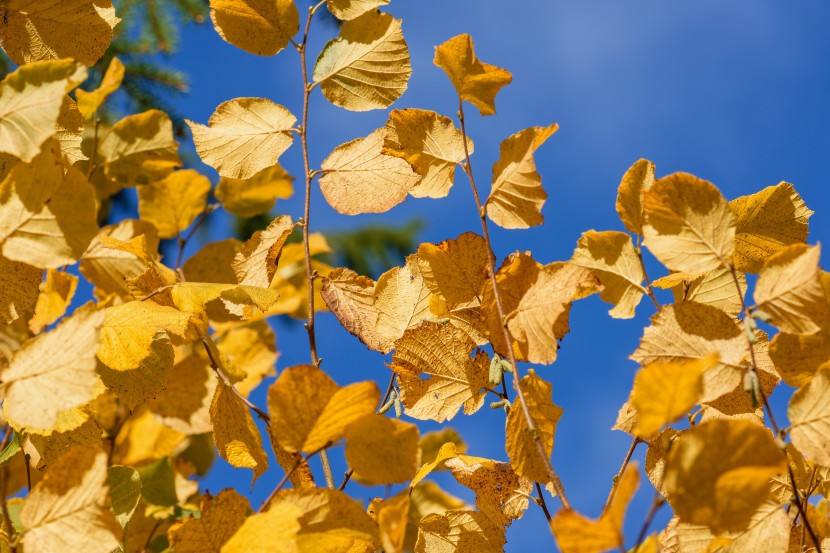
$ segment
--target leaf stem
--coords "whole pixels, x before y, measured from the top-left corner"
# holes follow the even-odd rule
[[[481,202],[475,182],[471,165],[469,151],[467,145],[467,138],[463,108],[463,102],[460,97],[458,114],[465,154],[465,161],[462,165],[470,183],[488,252],[488,270],[496,304],[497,310],[513,373],[512,383],[536,448],[544,463],[546,472],[564,508],[570,509],[570,504],[565,494],[564,486],[554,469],[542,443],[539,430],[529,410],[512,344],[512,338],[506,322],[506,318],[501,299],[501,294],[496,281],[496,260],[489,233],[485,211]]]
[[[655,492],[654,498],[641,528],[638,534],[633,550],[636,551],[643,542],[650,526],[659,510],[665,503],[665,499],[659,492]]]
[[[180,272],[184,251],[187,245],[200,227],[211,213],[215,211],[221,204],[208,204],[203,212],[200,213],[190,230],[184,238],[179,234],[177,235],[178,245],[178,250],[174,268],[178,274]]]
[[[541,507],[549,525],[551,524],[552,518],[545,501],[541,486],[538,482],[534,482],[538,495],[535,499],[537,504]]]
[[[641,243],[642,237],[638,232],[637,236],[636,247],[636,251],[643,273],[646,286],[646,290],[648,295],[651,299],[656,309],[659,311],[661,307],[659,302],[654,294],[652,284],[648,276],[642,253]]]

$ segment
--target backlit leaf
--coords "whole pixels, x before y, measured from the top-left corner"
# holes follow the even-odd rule
[[[42,270],[20,262],[10,260],[0,256],[0,321],[4,324],[10,323],[27,313],[38,311],[36,306],[40,299],[39,291],[41,284]],[[37,321],[44,316],[40,315],[33,318],[35,326],[39,331],[41,327]]]
[[[267,456],[262,446],[261,436],[248,408],[225,383],[218,383],[210,409],[210,416],[218,451],[223,458],[234,467],[253,468],[253,478],[254,482],[265,472],[268,466]]]
[[[654,175],[655,169],[654,163],[645,159],[640,159],[627,170],[620,183],[616,203],[616,210],[626,229],[635,234],[642,234],[643,218],[643,194],[650,189],[655,179]]]
[[[327,0],[327,6],[330,12],[336,17],[341,20],[351,20],[369,11],[382,6],[388,5],[390,0]]]
[[[363,111],[386,108],[401,96],[406,89],[411,72],[409,52],[401,30],[401,20],[372,9],[357,18],[344,22],[338,37],[328,42],[318,57],[313,74],[314,81],[320,84],[323,95],[335,105],[354,111]]]
[[[446,301],[449,308],[475,307],[481,304],[481,291],[486,281],[489,252],[483,237],[468,231],[453,240],[447,240],[438,244],[425,243],[420,245],[418,251],[418,263],[421,275],[426,285],[433,293],[440,294]]]
[[[415,553],[497,553],[502,551],[505,544],[504,528],[490,520],[484,512],[458,509],[448,511],[443,514],[429,514],[421,519],[418,526],[420,530],[415,548]]]
[[[823,364],[830,362],[830,333],[826,329],[814,334],[806,335],[779,333],[775,336],[770,344],[770,355],[783,379],[789,386],[800,387],[806,385]]]
[[[810,382],[795,392],[790,402],[788,414],[791,423],[790,434],[793,443],[806,458],[819,464],[826,466],[830,465],[830,404],[827,399],[830,388],[830,365],[825,365],[817,371]]]
[[[263,56],[275,55],[283,49],[299,29],[299,14],[294,0],[210,0],[211,18],[217,32],[224,40],[250,53]]]
[[[123,64],[117,57],[113,57],[110,62],[108,67],[102,78],[101,83],[98,88],[92,91],[85,91],[80,89],[76,91],[77,105],[78,109],[85,119],[91,119],[96,112],[106,101],[111,94],[118,90],[124,78],[125,68]]]
[[[46,273],[46,279],[40,286],[40,293],[37,299],[34,316],[29,320],[29,327],[32,332],[37,334],[45,327],[53,323],[63,316],[73,297],[78,283],[78,278],[71,274],[51,269]],[[5,271],[13,270],[19,280],[18,286],[24,284],[27,277],[13,266],[6,266]],[[4,260],[0,260],[1,267]]]
[[[122,527],[126,526],[135,511],[141,496],[141,482],[139,474],[134,468],[118,465],[108,467],[106,483],[109,489],[109,495],[112,504],[112,508],[117,520]]]
[[[408,482],[418,469],[420,459],[419,434],[417,426],[380,415],[369,414],[353,422],[347,427],[345,435],[346,441],[345,457],[358,478],[375,485],[384,485]]]
[[[410,499],[408,489],[393,497],[373,504],[375,511],[375,518],[378,524],[380,539],[385,553],[398,553],[403,552],[410,511]]]
[[[213,429],[210,423],[209,410],[215,391],[217,380],[206,359],[198,355],[191,355],[177,361],[173,368],[164,390],[159,393],[148,406],[158,420],[166,426],[184,434],[199,434],[209,432]]]
[[[653,287],[671,289],[675,298],[675,302],[692,301],[716,307],[733,317],[737,317],[743,309],[742,299],[748,290],[745,273],[735,271],[740,289],[740,294],[735,284],[735,279],[730,268],[723,266],[704,273],[674,273],[651,282]]]
[[[187,228],[205,208],[208,193],[211,187],[209,179],[195,171],[189,169],[173,172],[162,180],[138,188],[139,203],[138,208],[141,219],[151,222],[158,230],[159,238],[174,238]]]
[[[264,169],[247,179],[221,178],[215,190],[215,195],[226,211],[244,218],[252,217],[269,211],[274,206],[276,199],[285,199],[291,197],[293,193],[293,177],[278,164]]]
[[[243,244],[233,260],[232,267],[240,284],[265,288],[269,287],[276,272],[279,258],[284,244],[294,227],[291,217],[287,215],[281,215],[272,221],[266,229],[256,232]]]
[[[376,325],[378,314],[374,306],[374,300],[375,282],[370,278],[359,275],[350,269],[340,268],[331,272],[323,281],[321,294],[328,308],[338,319],[341,325],[352,334],[360,339],[368,348],[386,353],[391,350],[391,343],[382,339],[377,330]]]
[[[176,523],[168,530],[171,546],[179,553],[220,553],[222,547],[244,523],[249,508],[247,500],[232,489],[224,489],[215,497],[207,496],[202,500],[200,510],[201,518],[190,518]]]
[[[388,351],[392,349],[391,344],[401,337],[407,329],[417,326],[421,321],[430,317],[429,302],[430,293],[418,271],[417,258],[409,257],[405,267],[395,267],[386,272],[379,278],[375,287],[374,308],[378,312],[377,325],[377,331],[386,344],[381,351]]]

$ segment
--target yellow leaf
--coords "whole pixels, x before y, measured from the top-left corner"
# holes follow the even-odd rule
[[[351,20],[369,11],[384,5],[388,5],[390,0],[327,0],[327,6],[330,12],[336,17],[341,20]]]
[[[209,127],[187,120],[193,134],[195,147],[202,161],[217,170],[221,176],[242,179],[251,178],[261,171],[276,164],[280,156],[289,148],[293,141],[292,129],[297,119],[286,108],[267,99],[257,98],[239,98],[219,104],[209,121]]]
[[[489,251],[483,237],[467,231],[454,240],[447,240],[438,244],[420,244],[418,251],[418,265],[425,284],[433,293],[439,294],[446,300],[448,309],[474,307],[481,305],[482,288],[486,282]]]
[[[708,271],[729,263],[735,248],[736,219],[727,202],[713,184],[687,173],[675,173],[657,180],[644,196],[644,208],[645,220],[643,230],[646,246],[668,269],[691,273]]]
[[[244,379],[235,384],[236,389],[244,395],[248,395],[252,391],[267,377],[274,375],[274,366],[279,355],[276,349],[275,336],[268,324],[263,321],[237,326],[223,334],[217,345],[223,359],[223,366],[233,372],[243,371],[246,375]]]
[[[50,325],[63,316],[75,293],[78,282],[78,277],[68,273],[58,271],[54,269],[48,269],[45,281],[40,286],[40,293],[37,299],[34,316],[29,320],[29,328],[35,334],[40,333],[46,326]],[[17,285],[21,287],[27,280],[27,274],[21,274],[20,269],[12,265],[18,265],[5,261],[11,266],[1,267],[4,260],[0,259],[0,274],[8,274],[7,271],[14,271],[18,279]],[[3,287],[5,293],[9,288]]]
[[[558,130],[558,125],[554,124],[547,127],[533,127],[518,132],[503,141],[500,148],[500,157],[493,167],[493,179],[491,193],[485,204],[489,218],[501,227],[510,229],[525,228],[542,224],[543,220],[541,210],[547,198],[547,194],[542,187],[541,178],[536,169],[534,153],[546,140]]]
[[[465,510],[449,510],[444,514],[430,514],[423,517],[418,524],[419,528],[418,540],[415,549],[415,553],[497,553],[502,551],[506,541],[503,528],[490,520],[487,515],[479,511]]]
[[[420,461],[419,434],[417,426],[375,414],[370,414],[357,419],[348,426],[345,433],[346,442],[345,457],[357,477],[373,485],[385,485],[408,482],[418,469]]]
[[[787,553],[790,540],[790,530],[791,524],[788,516],[778,503],[770,502],[763,505],[753,516],[748,528],[744,531],[722,534],[712,542],[707,550],[716,553],[753,553],[761,551],[768,553]],[[799,542],[801,532],[794,529],[799,537]],[[687,540],[681,539],[681,543],[685,544]],[[719,546],[717,542],[726,542]],[[688,525],[695,529],[700,528]]]
[[[464,454],[467,450],[467,446],[459,434],[454,428],[449,427],[445,427],[441,430],[422,434],[420,442],[421,452],[421,462],[425,464],[431,463],[438,457],[441,447],[447,443],[452,443],[458,454]],[[433,470],[444,470],[446,467],[438,467]]]
[[[361,505],[339,491],[327,489],[312,489],[308,490],[290,490],[279,493],[267,511],[248,517],[241,527],[222,549],[222,553],[244,553],[278,551],[288,551],[300,553],[332,553],[372,551],[378,540],[376,524],[364,511]]]
[[[563,553],[600,553],[611,549],[622,548],[624,539],[623,532],[623,521],[628,506],[639,484],[639,477],[636,465],[632,464],[627,467],[625,472],[619,481],[610,506],[606,512],[597,520],[588,519],[572,510],[561,510],[550,523],[559,546]]]
[[[190,355],[176,362],[164,389],[149,403],[148,408],[163,425],[183,434],[200,434],[212,431],[209,414],[210,405],[215,392],[217,381],[207,360],[198,355]]]
[[[0,323],[9,324],[25,314],[38,310],[37,305],[40,299],[39,290],[41,285],[42,271],[27,264],[10,260],[0,256]],[[31,323],[35,325],[37,329],[36,334],[42,328],[37,322]],[[36,314],[31,321],[35,321],[44,316]],[[51,324],[56,318],[46,324]]]
[[[233,284],[237,284],[237,277],[231,265],[234,258],[241,248],[242,242],[233,238],[223,240],[206,244],[183,264],[182,270],[188,281]]]
[[[378,313],[376,330],[385,343],[382,351],[389,352],[392,348],[392,344],[403,335],[405,331],[418,325],[421,321],[430,317],[429,301],[430,293],[419,273],[417,258],[410,256],[405,266],[392,268],[379,278],[375,287],[374,300],[374,308]]]
[[[180,170],[172,173],[162,180],[138,188],[139,212],[141,219],[151,222],[158,230],[159,238],[174,238],[187,228],[206,207],[207,196],[211,186],[208,179],[194,170]]]
[[[483,406],[486,393],[482,390],[488,386],[488,374],[489,358],[481,351],[474,357],[469,356],[475,344],[464,332],[453,326],[424,321],[419,326],[405,331],[402,337],[395,342],[396,350],[390,368],[397,373],[403,403],[409,416],[422,420],[433,420],[440,422],[453,418],[463,406],[465,414],[473,414]]]
[[[117,91],[121,84],[124,77],[125,69],[124,65],[117,57],[113,57],[102,79],[101,83],[97,89],[88,92],[80,89],[76,91],[77,107],[85,119],[91,119],[97,111],[106,101],[110,95]]]
[[[687,301],[692,301],[713,306],[725,312],[732,317],[737,317],[743,309],[742,298],[746,295],[747,285],[745,273],[736,271],[740,292],[736,288],[732,271],[727,267],[719,267],[714,270],[702,273],[674,273],[651,282],[653,287],[668,289],[672,290],[676,303]]]
[[[452,470],[452,474],[458,482],[474,491],[476,495],[476,507],[495,523],[508,527],[514,519],[521,518],[529,504],[529,498],[533,491],[533,482],[527,478],[518,476],[508,463],[499,462],[487,459],[459,455],[445,461],[445,466]]]
[[[665,424],[669,424],[690,410],[698,401],[703,391],[703,373],[718,361],[718,354],[712,353],[703,358],[684,362],[652,363],[643,367],[636,375],[631,398],[631,403],[638,411],[637,425],[634,434],[643,439],[649,439]]]
[[[25,551],[37,553],[50,553],[56,551],[81,551],[93,553],[108,553],[119,546],[122,531],[113,514],[108,508],[107,485],[107,457],[104,452],[93,448],[78,447],[66,454],[50,467],[45,477],[32,489],[20,513],[20,522],[26,527],[25,540]]]
[[[820,245],[810,246],[802,244],[793,244],[782,249],[777,253],[767,259],[759,275],[753,295],[758,307],[770,316],[772,324],[776,326],[783,332],[794,334],[812,334],[826,327],[830,318],[830,307],[819,277],[819,269]]]
[[[87,76],[85,68],[71,60],[47,61],[21,67],[5,77],[0,85],[0,152],[8,153],[27,162],[40,153],[42,144],[56,132],[56,125],[66,93],[82,82]]]
[[[217,386],[210,409],[210,417],[214,432],[214,437],[220,456],[233,466],[239,468],[253,468],[253,479],[254,483],[268,468],[268,457],[263,449],[259,431],[247,407],[234,393],[228,386],[221,382]]]
[[[247,218],[268,212],[274,206],[276,199],[287,199],[293,195],[293,177],[278,164],[264,169],[247,179],[237,179],[222,177],[217,186],[215,194],[225,210],[240,217]]]
[[[357,18],[344,22],[338,37],[328,42],[317,59],[313,75],[315,83],[320,84],[323,95],[333,104],[352,111],[363,111],[385,108],[399,98],[406,89],[411,72],[409,51],[401,30],[401,20],[372,9]]]
[[[56,128],[54,137],[59,143],[64,157],[69,165],[73,165],[81,161],[88,160],[87,156],[82,150],[84,127],[84,122],[83,117],[78,109],[77,105],[69,96],[65,96],[63,100],[56,124]]]
[[[788,416],[791,422],[790,435],[793,443],[806,458],[818,464],[826,466],[830,465],[830,404],[827,399],[830,388],[830,365],[825,365],[816,372],[811,381],[793,394],[788,411]]]
[[[608,313],[615,318],[633,318],[636,308],[645,293],[642,283],[645,276],[642,265],[629,235],[623,232],[611,231],[596,232],[592,230],[583,233],[574,252],[571,263],[589,269],[603,287],[600,296],[603,300],[615,306]]]
[[[708,526],[715,533],[746,530],[753,516],[766,500],[770,492],[770,478],[786,469],[786,458],[767,429],[748,421],[711,420],[682,433],[669,452],[664,473],[664,483],[671,504],[681,521]]]
[[[338,212],[349,215],[364,213],[382,213],[401,203],[419,182],[420,178],[405,160],[383,153],[384,135],[383,129],[378,129],[366,137],[359,138],[337,147],[322,163],[321,168],[325,173],[319,180],[322,193],[329,204]]]
[[[303,243],[291,243],[284,246],[280,261],[270,287],[280,293],[280,302],[269,312],[273,314],[287,314],[293,317],[304,319],[308,317],[308,283],[306,271]],[[333,268],[315,257],[321,254],[330,253],[331,249],[323,235],[315,233],[309,236],[309,250],[311,257],[311,268],[321,277],[327,277]],[[320,290],[322,286],[322,279],[315,279],[314,284],[315,310],[325,310],[325,304],[320,295]]]
[[[643,218],[643,194],[650,189],[655,179],[654,175],[655,169],[654,163],[645,159],[640,159],[627,170],[620,183],[616,203],[616,210],[626,229],[635,234],[642,234]]]
[[[146,185],[162,179],[182,165],[177,153],[178,145],[174,138],[172,121],[166,113],[153,109],[138,114],[127,116],[112,126],[100,140],[97,162],[99,168],[93,174],[92,182],[96,187],[101,198],[105,198],[126,186]]]
[[[138,505],[141,495],[141,485],[140,476],[137,470],[131,467],[117,465],[108,467],[107,482],[113,511],[119,524],[124,527],[129,523]]]
[[[422,180],[409,192],[413,197],[441,198],[447,196],[453,184],[456,166],[466,159],[463,135],[453,124],[449,118],[432,111],[411,108],[391,111],[386,127],[383,153],[397,157],[407,161]],[[469,154],[473,154],[474,148],[473,141],[467,137],[466,144]]]
[[[139,465],[157,461],[174,453],[185,439],[185,435],[161,424],[148,409],[141,408],[134,413],[123,425],[115,438],[116,445],[113,460],[113,464],[132,465]]]
[[[95,421],[87,416],[86,420],[77,427],[68,429],[60,428],[60,423],[54,431],[47,435],[29,433],[27,437],[29,443],[24,445],[24,451],[30,455],[30,462],[40,470],[44,470],[53,464],[58,458],[72,449],[79,446],[99,450],[103,447],[102,430]]]
[[[779,333],[775,336],[770,345],[770,356],[785,382],[792,387],[800,387],[808,384],[821,365],[830,362],[830,332],[825,329],[817,333],[806,335]]]
[[[737,270],[755,273],[760,270],[765,260],[788,245],[805,242],[808,234],[808,219],[813,214],[790,183],[782,182],[754,194],[737,198],[728,203],[736,216],[736,247],[733,259]]]
[[[370,349],[387,353],[391,350],[392,344],[382,339],[379,334],[376,326],[378,314],[374,306],[374,300],[375,282],[370,278],[359,275],[350,269],[338,268],[333,271],[323,279],[321,294],[328,308],[338,319],[341,325],[349,332],[360,339]]]
[[[403,553],[404,545],[409,517],[410,501],[408,490],[404,490],[396,496],[372,505],[375,509],[375,518],[378,524],[381,544],[385,553]]]
[[[255,232],[248,241],[243,244],[240,250],[233,259],[232,267],[240,284],[265,288],[269,288],[277,270],[277,266],[283,246],[294,228],[294,224],[289,215],[281,215],[272,221],[265,230]]]
[[[0,243],[5,257],[41,268],[53,268],[74,263],[79,259],[99,230],[96,222],[97,210],[93,189],[82,173],[71,167],[64,171],[56,141],[44,145],[44,151],[32,160],[31,164],[23,163],[17,164],[0,184]]]
[[[58,2],[51,0],[11,0],[4,8],[4,23],[1,35],[3,49],[16,64],[21,65],[39,61],[66,58],[73,58],[87,66],[93,66],[101,57],[110,44],[115,25],[121,21],[116,15],[111,0],[62,0]]]
[[[288,451],[299,451],[307,454],[315,452],[327,444],[341,439],[350,424],[364,415],[373,413],[380,398],[380,392],[374,382],[360,382],[340,389],[329,376],[314,366],[302,365],[285,369],[268,391],[268,406],[271,419],[271,429],[280,445]]]
[[[222,547],[244,523],[249,508],[248,501],[232,489],[224,489],[215,497],[208,495],[202,500],[200,508],[201,518],[189,518],[176,522],[168,531],[171,546],[177,553],[220,553]]]
[[[495,97],[501,88],[512,81],[512,77],[509,72],[496,66],[481,62],[477,58],[474,52],[472,39],[469,35],[463,34],[452,38],[437,47],[433,63],[447,73],[461,100],[467,100],[479,109],[481,115],[485,116],[495,114]]]
[[[253,286],[187,282],[183,282],[174,285],[171,291],[173,303],[179,310],[194,313],[199,313],[207,310],[213,320],[246,320],[266,312],[277,302],[279,296],[274,290]],[[220,303],[226,316],[217,317],[211,309],[215,305],[219,307]]]
[[[48,430],[54,427],[61,413],[86,404],[101,392],[99,378],[96,372],[96,353],[99,341],[99,331],[104,318],[104,312],[95,310],[88,306],[79,309],[70,317],[65,318],[57,328],[27,341],[15,354],[10,363],[0,374],[5,390],[4,413],[11,426],[18,430],[25,428],[30,431]]]
[[[299,14],[294,0],[210,0],[211,18],[218,34],[229,43],[250,53],[263,56],[273,56],[284,48],[299,29]]]
[[[520,405],[516,405],[508,414],[506,426],[506,448],[511,464],[517,475],[526,477],[533,481],[544,483],[549,481],[545,460],[541,458],[527,422],[524,412]],[[553,450],[555,430],[563,410],[552,402],[552,385],[539,377],[531,368],[527,375],[522,378],[525,398],[528,410],[536,426],[539,437],[549,460]]]

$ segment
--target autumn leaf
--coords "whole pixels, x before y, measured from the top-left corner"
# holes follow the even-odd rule
[[[388,5],[390,0],[327,0],[327,6],[330,12],[336,17],[341,20],[351,20],[369,11],[382,6]]]
[[[755,273],[761,269],[765,260],[788,245],[805,242],[808,234],[808,219],[813,214],[790,183],[782,182],[775,186],[768,187],[757,193],[737,198],[728,203],[736,216],[736,248],[733,260],[738,270]]]
[[[218,383],[210,409],[210,418],[218,451],[223,458],[233,466],[253,469],[253,483],[266,471],[268,465],[267,455],[263,449],[260,435],[247,406],[243,403],[225,383]]]
[[[346,441],[345,457],[357,477],[373,485],[385,485],[408,482],[418,469],[420,459],[419,434],[417,426],[380,415],[370,414],[352,422],[346,429],[345,435]]]
[[[286,47],[289,41],[299,30],[299,13],[294,0],[210,0],[211,18],[218,34],[226,41],[250,53],[263,56],[273,56]]]
[[[799,387],[806,385],[812,378],[823,364],[830,362],[830,332],[826,329],[819,332],[807,335],[801,334],[789,334],[781,332],[776,335],[770,344],[770,355],[783,380],[790,386]]]
[[[246,218],[265,213],[272,209],[277,199],[286,199],[291,197],[293,193],[293,177],[278,164],[264,169],[247,179],[237,179],[222,177],[217,186],[215,192],[216,197],[221,203],[225,210],[240,217]]]
[[[461,100],[468,101],[478,108],[482,116],[495,114],[495,97],[502,87],[512,82],[512,77],[509,72],[501,68],[479,61],[474,52],[472,38],[465,33],[452,38],[437,47],[433,64],[445,70]]]
[[[713,184],[687,173],[675,173],[657,180],[645,194],[643,203],[645,217],[643,232],[646,246],[665,266],[674,271],[681,271],[690,273],[708,271],[728,263],[735,249],[736,219],[727,202]]]
[[[69,96],[65,96],[63,100],[56,124],[55,133],[54,137],[58,142],[63,155],[67,163],[72,165],[89,159],[82,149],[84,126],[83,116],[78,109],[77,105]]]
[[[112,509],[119,524],[123,527],[127,525],[136,509],[141,496],[141,486],[140,475],[134,468],[118,465],[108,467],[106,483],[109,489],[108,494],[110,498]]]
[[[476,234],[468,232],[461,235],[456,239],[444,241],[438,244],[421,244],[418,249],[418,265],[425,284],[433,293],[439,294],[446,300],[448,308],[456,308],[475,307],[481,305],[481,290],[485,284],[487,273],[486,269],[489,258],[489,251],[483,238]]]
[[[35,311],[36,315],[32,319],[34,327],[39,331],[42,327],[38,321],[48,316],[44,312],[48,300],[44,299],[44,306],[40,310],[41,315],[37,315],[37,305],[40,300],[39,290],[41,285],[42,270],[20,262],[10,260],[0,256],[0,320],[4,324],[9,324],[24,315]]]
[[[77,104],[78,109],[85,119],[91,119],[99,109],[113,93],[119,89],[123,80],[125,72],[125,67],[118,57],[113,57],[110,62],[98,88],[92,91],[86,91],[79,89],[76,92]]]
[[[115,439],[115,448],[112,463],[126,465],[140,465],[157,461],[174,453],[186,438],[185,435],[161,424],[151,412],[144,408],[140,408],[124,423]]]
[[[159,238],[174,238],[187,228],[206,207],[207,196],[211,187],[209,180],[194,170],[184,170],[171,173],[165,179],[138,188],[139,204],[138,208],[141,219],[151,222],[158,230]]]
[[[409,51],[401,30],[401,20],[373,9],[344,23],[338,37],[328,42],[319,56],[314,68],[313,79],[319,85],[324,96],[335,105],[353,111],[364,111],[388,107],[404,93],[411,73]]]
[[[40,292],[38,296],[33,315],[29,322],[29,328],[33,333],[38,334],[47,326],[55,322],[64,315],[75,293],[78,282],[78,277],[68,273],[51,269],[47,271],[45,281],[40,284]],[[11,272],[17,277],[17,287],[25,283],[29,276],[12,262],[5,261],[8,265],[5,270]],[[40,280],[40,271],[35,271],[38,280]],[[4,261],[0,258],[0,267]],[[0,268],[0,274],[5,271]]]
[[[293,128],[297,120],[286,108],[269,100],[260,98],[239,98],[222,103],[218,106],[209,120],[209,127],[187,120],[193,134],[195,147],[202,161],[214,168],[221,176],[239,179],[251,178],[261,171],[276,164],[282,154],[289,148],[293,141]]]
[[[415,553],[425,553],[449,551],[456,551],[460,553],[497,553],[502,551],[506,542],[503,527],[493,522],[483,512],[464,509],[452,509],[443,514],[430,514],[423,517],[418,524],[419,530],[418,539],[415,549]]]
[[[180,310],[184,312],[198,313],[207,311],[213,320],[247,320],[267,312],[278,300],[279,296],[277,292],[273,290],[254,286],[185,282],[174,284],[170,292],[173,303]],[[219,316],[212,308],[221,306],[224,313]]]
[[[224,489],[215,497],[208,495],[201,501],[200,510],[201,514],[200,518],[191,518],[176,522],[168,531],[171,546],[179,553],[219,553],[225,543],[244,523],[249,508],[248,501],[232,489]]]
[[[164,425],[183,434],[199,434],[212,431],[209,411],[217,384],[217,380],[206,358],[193,354],[176,361],[164,388],[147,406],[155,417]]]
[[[363,382],[340,388],[323,372],[313,366],[301,365],[284,370],[268,392],[268,406],[271,419],[271,429],[280,446],[291,452],[313,453],[330,443],[342,438],[349,425],[363,416],[374,412],[380,397],[380,392],[374,382]]]
[[[374,508],[375,516],[378,526],[380,541],[385,553],[399,553],[403,551],[410,511],[410,499],[408,489],[393,497],[382,501],[375,500],[370,508]]]
[[[269,288],[277,270],[277,265],[284,243],[295,227],[290,216],[282,215],[273,220],[265,230],[255,232],[249,240],[245,242],[235,256],[231,265],[240,284]]]
[[[243,243],[233,237],[227,239],[208,243],[183,263],[182,270],[188,281],[233,284],[237,284],[237,277],[231,265]]]
[[[830,364],[825,364],[815,374],[810,382],[796,391],[793,395],[788,410],[788,417],[791,421],[790,434],[793,443],[806,458],[821,465],[830,465],[830,412],[830,406],[826,400],[827,395],[830,391]]]
[[[719,267],[714,270],[702,273],[674,273],[651,282],[653,287],[667,289],[671,289],[676,303],[691,301],[715,307],[736,318],[743,311],[743,302],[747,289],[747,283],[745,274],[736,270],[734,276],[730,267]],[[734,284],[737,276],[738,287]]]
[[[430,293],[419,273],[417,258],[411,256],[404,267],[394,267],[385,273],[378,279],[375,288],[373,305],[378,314],[376,326],[376,330],[385,344],[381,351],[388,351],[392,349],[392,344],[402,336],[407,329],[417,326],[421,321],[430,317],[429,302]]]
[[[386,353],[390,352],[392,344],[382,338],[379,334],[376,326],[378,314],[374,306],[375,281],[346,268],[337,268],[323,279],[321,294],[327,306],[346,330],[361,340],[368,348]]]
[[[411,108],[391,111],[385,130],[383,153],[405,160],[422,179],[409,193],[415,197],[443,198],[447,196],[453,184],[456,166],[465,160],[467,153],[472,154],[474,150],[472,139],[466,138],[466,151],[463,135],[453,124],[449,118],[432,111]]]
[[[66,58],[73,58],[87,66],[92,66],[99,60],[111,43],[114,26],[120,22],[110,0],[62,0],[58,2],[51,0],[11,0],[4,7],[4,24],[0,33],[3,49],[16,64],[23,65],[39,61]]]
[[[620,183],[616,203],[616,210],[626,229],[635,234],[642,234],[643,220],[643,194],[650,189],[654,182],[655,164],[645,159],[640,159],[627,170]]]

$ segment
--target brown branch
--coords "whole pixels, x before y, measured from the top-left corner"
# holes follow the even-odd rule
[[[788,470],[791,486],[794,496],[794,501],[803,521],[803,527],[805,527],[818,553],[822,551],[820,541],[810,523],[807,514],[805,506],[802,504],[802,500],[797,488],[795,476],[788,456],[787,461]]]
[[[541,486],[538,482],[534,482],[539,497],[535,498],[537,504],[541,507],[549,525],[551,524],[552,518],[545,501]]]
[[[608,496],[602,512],[603,516],[607,512],[614,498],[619,482],[627,467],[638,444],[643,441],[636,437],[632,441],[621,466],[613,481],[613,485]]]
[[[640,546],[644,540],[648,531],[648,530],[660,508],[665,504],[665,498],[660,493],[656,491],[652,503],[637,537],[633,550],[636,551]]]
[[[92,174],[96,168],[97,158],[97,152],[99,137],[99,132],[100,120],[96,114],[93,134],[92,147],[87,169],[87,181],[91,178]]]
[[[564,508],[570,509],[570,505],[565,494],[564,486],[554,469],[540,437],[540,432],[529,410],[512,344],[512,338],[507,326],[506,317],[502,303],[501,294],[496,281],[496,260],[489,233],[486,216],[478,192],[471,167],[470,156],[467,145],[467,138],[462,101],[459,97],[459,107],[458,114],[465,154],[465,161],[462,165],[470,183],[488,252],[488,270],[496,304],[499,319],[513,372],[512,383],[531,435],[537,451],[544,463],[547,475],[555,490]]]

